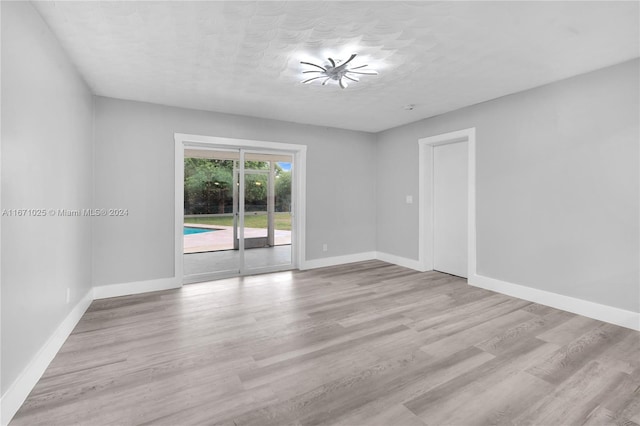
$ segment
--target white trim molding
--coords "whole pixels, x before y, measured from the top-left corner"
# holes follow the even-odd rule
[[[633,312],[610,306],[547,291],[521,285],[511,283],[475,274],[469,277],[468,283],[473,286],[493,291],[566,311],[587,317],[635,330],[640,331],[640,313]]]
[[[300,267],[301,270],[306,270],[331,266],[341,265],[351,263],[377,259],[375,250],[370,252],[365,252],[353,254],[308,260],[305,260]]]
[[[87,293],[73,308],[52,334],[16,380],[10,386],[0,399],[1,424],[4,426],[8,424],[24,402],[75,327],[90,305],[93,300],[93,289],[90,289]]]
[[[293,226],[293,247],[291,268],[301,268],[305,262],[306,200],[306,157],[307,145],[254,140],[175,133],[174,137],[175,143],[175,277],[182,285],[184,281],[183,260],[183,222],[184,209],[181,201],[184,197],[184,147],[193,148],[213,149],[218,148],[229,150],[234,149],[252,151],[273,151],[286,153],[293,156],[294,165],[292,178],[293,204],[292,208]],[[259,271],[246,271],[252,273]]]
[[[433,150],[435,146],[467,141],[468,161],[468,227],[467,231],[468,239],[468,258],[467,273],[469,277],[474,275],[476,271],[476,149],[476,129],[474,127],[461,130],[424,138],[418,139],[419,151],[419,223],[418,229],[419,243],[418,270],[423,271],[433,270],[433,216]]]
[[[167,278],[134,282],[105,285],[94,287],[94,292],[93,294],[94,300],[107,298],[124,296],[150,292],[181,288],[182,284],[181,281],[174,277]]]
[[[379,260],[418,271],[421,271],[419,261],[382,252],[370,251],[346,255],[307,260],[302,264],[301,270],[306,270],[325,267],[342,265],[352,263],[371,260]]]
[[[422,265],[419,260],[411,259],[382,252],[376,252],[376,259],[389,263],[404,267],[418,271],[423,272]]]
[[[473,273],[468,279],[469,285],[496,292],[580,315],[635,330],[640,331],[640,313],[625,310],[560,294],[511,283]],[[363,252],[355,254],[317,259],[306,261],[301,269],[305,270],[345,264],[375,259],[422,272],[423,267],[420,261],[382,252]]]

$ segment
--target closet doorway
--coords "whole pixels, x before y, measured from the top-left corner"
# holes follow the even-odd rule
[[[419,269],[424,271],[435,270],[471,279],[476,276],[476,215],[475,128],[466,129],[423,138],[418,141],[419,153]]]

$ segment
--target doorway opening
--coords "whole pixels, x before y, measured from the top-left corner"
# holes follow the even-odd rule
[[[424,271],[441,269],[445,272],[467,278],[473,277],[476,272],[475,186],[475,128],[462,130],[425,138],[419,140],[419,268]]]
[[[301,252],[299,245],[303,237],[301,212],[305,197],[300,189],[304,172],[305,146],[187,135],[176,135],[176,205],[176,250],[183,283],[199,282],[233,276],[288,270],[298,267]]]

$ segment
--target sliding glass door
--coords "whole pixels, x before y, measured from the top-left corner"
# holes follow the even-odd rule
[[[184,251],[183,264],[184,282],[196,282],[225,277],[288,269],[292,268],[293,228],[293,194],[292,189],[293,155],[285,152],[236,150],[198,147],[184,149]]]
[[[244,179],[244,267],[247,272],[274,267],[281,267],[292,264],[292,243],[291,186],[292,160],[290,155],[281,155],[246,152],[245,156]]]

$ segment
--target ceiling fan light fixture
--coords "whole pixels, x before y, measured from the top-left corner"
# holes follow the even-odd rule
[[[330,57],[328,59],[329,64],[320,65],[309,62],[301,61],[300,64],[314,67],[302,72],[311,76],[301,82],[305,84],[309,84],[322,79],[322,85],[326,85],[332,81],[337,82],[342,89],[346,89],[349,85],[348,81],[355,82],[360,82],[356,75],[378,75],[377,71],[368,68],[367,64],[352,67],[348,66],[351,61],[356,58],[357,54],[353,53],[347,60],[343,62]]]

